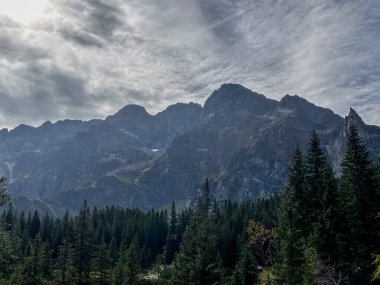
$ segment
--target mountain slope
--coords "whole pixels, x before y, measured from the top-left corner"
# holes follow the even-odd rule
[[[354,119],[368,144],[373,157],[380,151],[380,127],[366,125],[352,108],[345,120],[328,109],[319,107],[298,96],[285,96],[278,102],[236,84],[223,84],[219,89],[213,92],[202,107],[194,103],[173,105],[155,115],[148,114],[142,106],[129,105],[104,120],[80,121],[61,121],[54,124],[48,122],[37,128],[22,125],[10,131],[0,130],[0,172],[9,178],[9,191],[16,197],[14,202],[29,200],[38,207],[42,204],[58,215],[66,208],[76,211],[85,197],[91,205],[100,207],[109,204],[147,209],[167,206],[173,200],[183,205],[190,203],[198,194],[206,176],[213,182],[216,199],[244,200],[282,190],[285,183],[289,156],[295,145],[305,146],[313,128],[317,131],[327,155],[334,162],[340,161],[343,151],[345,134],[348,122]],[[339,174],[339,162],[334,167]]]

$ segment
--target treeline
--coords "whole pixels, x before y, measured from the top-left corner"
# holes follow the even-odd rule
[[[179,261],[183,248],[196,246],[198,242],[198,233],[202,233],[203,243],[213,242],[212,252],[216,253],[224,276],[232,274],[248,239],[246,228],[250,219],[259,219],[269,226],[273,226],[276,206],[280,202],[277,197],[239,204],[229,201],[216,205],[210,195],[208,200],[212,208],[212,232],[202,226],[205,221],[198,210],[205,207],[200,204],[195,210],[187,209],[177,213],[174,202],[170,210],[143,212],[137,209],[125,209],[114,207],[91,210],[85,201],[78,215],[74,217],[67,213],[61,218],[54,218],[47,215],[40,216],[40,212],[26,213],[17,213],[11,203],[1,216],[0,221],[2,228],[0,236],[0,284],[121,284],[175,284],[173,280],[181,274],[179,269],[174,273],[172,264],[175,258],[178,264],[184,263],[180,270],[185,270],[185,265],[192,267],[192,263],[185,261]],[[202,272],[196,271],[194,277],[198,279]],[[204,257],[210,253],[205,245]],[[191,243],[188,238],[195,239]]]
[[[376,257],[380,252],[380,221],[376,217],[380,210],[380,191],[379,187],[380,167],[373,164],[371,160],[366,146],[360,137],[356,125],[351,123],[348,130],[345,154],[341,163],[342,172],[339,181],[335,178],[330,164],[321,149],[320,142],[314,130],[305,156],[298,147],[292,157],[288,181],[278,212],[278,222],[276,227],[274,270],[276,284],[380,284],[375,279],[379,277],[379,273],[375,274]],[[380,263],[377,256],[377,266]]]

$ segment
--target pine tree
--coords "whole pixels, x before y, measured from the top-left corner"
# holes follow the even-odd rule
[[[128,285],[135,285],[138,279],[138,275],[140,268],[139,260],[140,252],[138,237],[139,236],[135,235],[129,248],[128,249],[126,257],[125,266],[126,281],[125,284]]]
[[[32,242],[28,245],[25,259],[19,270],[15,271],[11,278],[11,284],[28,285],[38,285],[43,284],[48,276],[45,275],[45,264],[47,259],[46,252],[44,249],[44,245],[39,235],[37,235]]]
[[[60,244],[59,251],[57,261],[57,274],[55,279],[57,284],[62,285],[66,285],[73,284],[75,272],[73,264],[73,249],[72,244],[68,235],[66,235],[63,240],[61,246]]]
[[[96,253],[96,255],[94,259],[94,270],[95,270],[97,274],[95,284],[104,285],[110,284],[110,274],[111,260],[109,250],[106,244],[104,242],[98,249]]]
[[[74,265],[76,269],[76,281],[78,285],[89,284],[90,270],[90,263],[92,252],[91,239],[90,216],[90,211],[86,199],[81,208],[76,222],[75,229],[74,255]]]
[[[9,198],[6,187],[5,188],[6,182],[6,178],[2,176],[0,178],[0,206],[4,205],[9,199]]]
[[[319,139],[315,130],[313,130],[310,140],[305,162],[305,185],[304,196],[301,203],[304,205],[303,218],[305,221],[305,236],[308,246],[315,248],[321,258],[332,262],[336,262],[336,250],[337,246],[336,242],[337,224],[336,218],[337,196],[337,186],[332,169],[325,156],[321,148]]]
[[[217,233],[215,221],[215,209],[213,206],[208,181],[206,178],[205,186],[198,207],[191,220],[185,232],[179,253],[176,257],[174,263],[174,283],[179,284],[183,283],[190,284],[197,284],[201,285],[216,284],[221,280],[222,273],[221,259],[218,253],[217,246]]]
[[[109,249],[110,261],[112,266],[114,266],[116,263],[119,256],[118,249],[115,237],[112,237],[111,241],[108,247]]]
[[[303,216],[305,220],[305,228],[306,238],[314,234],[317,238],[322,227],[320,219],[320,214],[324,189],[323,180],[323,174],[327,163],[323,153],[320,147],[320,142],[315,130],[313,130],[308,149],[307,150],[305,162],[305,179],[303,203],[304,207]]]
[[[34,239],[39,232],[41,224],[40,217],[39,219],[39,214],[37,210],[35,210],[33,214],[33,216],[29,225],[29,237],[32,239]]]
[[[278,284],[303,284],[303,276],[304,254],[303,249],[305,242],[304,238],[302,214],[304,209],[301,204],[304,193],[303,185],[304,181],[304,169],[303,156],[301,150],[297,147],[293,154],[289,171],[288,183],[284,192],[278,211],[277,235],[275,242],[275,252],[276,252],[274,265],[276,282]]]
[[[176,203],[172,202],[169,225],[168,234],[167,236],[165,249],[164,254],[164,258],[166,263],[169,264],[173,261],[175,254],[178,250],[179,245],[178,241],[177,232],[177,215],[176,211],[175,204]]]
[[[256,263],[254,257],[248,249],[244,247],[241,253],[238,261],[233,272],[232,279],[232,284],[235,285],[248,285],[255,284],[256,281],[257,283],[259,273],[258,272]]]
[[[340,260],[339,265],[341,270],[347,278],[347,284],[370,284],[371,274],[374,270],[371,266],[371,254],[375,249],[379,247],[379,229],[375,219],[376,214],[379,210],[380,203],[377,180],[375,174],[375,170],[369,157],[368,151],[360,136],[356,125],[351,121],[348,132],[346,146],[346,151],[342,163],[342,173],[339,191],[339,199],[341,218],[341,227],[339,237]]]

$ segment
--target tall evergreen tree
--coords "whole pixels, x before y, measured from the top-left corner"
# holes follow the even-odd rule
[[[169,264],[173,261],[175,253],[177,252],[179,248],[179,244],[177,234],[177,225],[178,227],[176,208],[175,209],[175,204],[173,201],[172,204],[170,215],[169,227],[168,232],[165,249],[164,254],[164,258],[166,263]]]
[[[41,224],[41,223],[38,211],[36,209],[33,214],[33,216],[29,224],[29,237],[32,239],[34,239],[39,232]]]
[[[254,257],[249,250],[245,247],[244,247],[239,257],[238,263],[237,263],[233,272],[232,279],[232,284],[235,285],[250,285],[254,284],[258,280],[258,276],[259,274],[257,269],[257,265]]]
[[[94,261],[94,270],[95,270],[97,274],[96,275],[95,284],[101,285],[105,285],[110,284],[110,274],[111,260],[109,250],[106,244],[104,242],[98,249],[95,256]]]
[[[174,283],[179,284],[197,284],[202,285],[217,284],[220,282],[222,274],[221,260],[217,248],[217,233],[215,221],[215,213],[211,197],[208,181],[206,178],[205,185],[198,207],[191,220],[185,232],[179,253],[174,262]]]
[[[75,228],[74,256],[74,265],[76,269],[76,281],[78,285],[82,285],[89,284],[90,272],[90,263],[92,252],[91,239],[90,216],[90,211],[86,199],[81,208],[76,221]]]
[[[0,206],[4,205],[9,199],[9,198],[6,187],[5,188],[6,182],[6,178],[2,176],[0,176]]]
[[[288,179],[288,183],[284,192],[278,211],[277,235],[275,242],[275,260],[274,264],[276,284],[303,284],[303,276],[304,254],[303,250],[305,242],[304,238],[302,214],[304,209],[302,203],[304,192],[304,164],[302,151],[297,147],[294,152],[291,161],[291,165],[289,169]]]
[[[337,224],[336,220],[337,194],[337,186],[333,171],[322,150],[320,145],[320,141],[315,130],[313,130],[310,140],[305,161],[305,177],[304,196],[302,202],[304,206],[303,215],[305,222],[305,236],[308,246],[315,248],[322,259],[336,262],[336,250],[337,246],[336,242]]]
[[[351,121],[348,131],[346,146],[346,151],[342,163],[342,173],[339,191],[339,198],[341,218],[341,227],[339,237],[340,260],[339,265],[341,270],[347,277],[346,284],[370,284],[371,274],[374,270],[371,266],[371,253],[377,248],[379,248],[379,229],[375,219],[376,214],[379,210],[380,204],[378,186],[374,167],[370,159],[367,148],[360,136],[357,126]]]
[[[138,237],[139,236],[135,235],[129,248],[128,249],[126,257],[125,266],[126,280],[125,284],[128,285],[134,285],[137,283],[139,270],[140,270],[139,258],[140,254],[140,248],[139,244]]]
[[[44,271],[46,260],[46,252],[44,249],[44,245],[39,235],[37,235],[31,243],[27,247],[25,260],[19,269],[15,271],[11,277],[11,281],[13,284],[24,285],[37,285],[44,284],[46,280],[45,269]]]
[[[57,263],[57,274],[55,279],[57,284],[62,285],[66,285],[73,284],[75,272],[73,264],[73,249],[72,244],[69,237],[66,235],[63,240],[61,245],[60,245],[58,254]]]

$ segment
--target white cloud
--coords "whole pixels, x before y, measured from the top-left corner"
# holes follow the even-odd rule
[[[332,109],[343,116],[348,112],[349,106],[354,106],[367,123],[380,124],[380,49],[380,1],[329,1],[199,0],[131,0],[127,1],[81,0],[50,0],[50,10],[45,12],[45,17],[28,26],[15,23],[4,17],[0,18],[0,99],[0,126],[12,127],[19,123],[38,124],[45,120],[54,120],[64,118],[81,118],[102,117],[114,112],[129,103],[139,103],[154,113],[177,101],[202,101],[224,82],[236,82],[278,100],[285,94],[298,94],[315,103]]]

